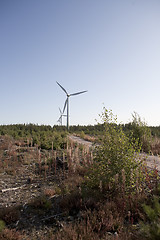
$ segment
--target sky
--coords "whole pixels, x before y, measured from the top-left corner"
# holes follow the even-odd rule
[[[149,126],[160,126],[160,0],[154,0],[32,0],[0,0],[0,116],[0,125],[4,124],[35,123],[33,124],[58,125],[57,121],[60,115],[59,108],[63,109],[66,96],[62,89],[57,85],[56,80],[64,87],[68,93],[73,93],[88,90],[88,92],[75,96],[70,97],[70,106],[69,110],[70,120],[70,125],[93,125],[100,121],[99,114],[103,113],[103,107],[111,109],[121,123],[127,123],[132,121],[132,115],[135,111]],[[66,124],[65,116],[62,124]]]

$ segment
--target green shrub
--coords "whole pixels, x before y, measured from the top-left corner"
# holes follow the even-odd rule
[[[83,140],[85,137],[85,135],[84,131],[81,131],[80,136]]]
[[[2,220],[0,220],[0,233],[5,227],[5,222]]]
[[[145,122],[146,121],[142,121],[139,115],[135,112],[132,115],[132,122],[129,124],[131,132],[132,138],[131,140],[136,139],[138,141],[139,147],[141,147],[143,151],[148,152],[150,152],[151,142],[152,137],[151,136],[151,131]]]
[[[101,117],[104,123],[104,130],[103,135],[100,140],[100,144],[96,148],[94,156],[94,164],[92,168],[86,178],[84,186],[90,188],[98,188],[102,191],[105,186],[111,188],[115,185],[116,181],[122,184],[127,189],[135,187],[136,183],[137,176],[140,172],[140,161],[138,156],[135,152],[135,150],[138,154],[139,150],[137,142],[132,143],[122,130],[122,127],[116,124],[117,118],[113,115],[112,111],[109,111],[104,108],[104,112]]]
[[[155,198],[154,196],[153,205],[152,207],[148,205],[144,204],[143,207],[145,214],[146,212],[148,222],[146,223],[141,223],[141,229],[142,233],[146,236],[147,239],[154,240],[159,240],[160,238],[160,205],[159,200],[156,196]]]

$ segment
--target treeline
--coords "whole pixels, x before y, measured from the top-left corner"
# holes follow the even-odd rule
[[[75,126],[74,124],[74,126],[70,126],[70,132],[73,133],[79,133],[83,132],[88,135],[93,136],[98,136],[103,132],[104,128],[104,124],[99,124],[95,125],[91,125],[83,126],[79,125]]]
[[[53,127],[49,125],[24,124],[15,124],[11,125],[0,125],[0,135],[7,135],[12,136],[16,140],[20,140],[29,141],[32,146],[38,145],[40,148],[49,149],[54,149],[65,148],[66,142],[66,137],[68,133],[65,126],[54,125]],[[145,141],[147,135],[160,138],[160,127],[149,127],[144,124],[140,121],[138,121],[136,116],[133,120],[134,121],[127,124],[119,125],[115,123],[115,128],[122,127],[127,136],[132,136],[132,139],[138,139],[141,141],[143,136],[143,143],[145,134]],[[91,125],[85,126],[79,125],[75,126],[70,126],[70,134],[76,133],[83,137],[83,134],[96,137],[102,135],[104,131],[104,124],[98,124],[96,125]]]
[[[57,127],[59,126],[52,127],[49,125],[44,125],[26,124],[15,124],[11,125],[1,125],[0,128],[0,135],[7,135],[12,137],[16,140],[22,140],[27,143],[31,146],[37,146],[43,149],[47,149],[48,150],[53,148],[54,149],[59,149],[64,148],[66,144],[66,139],[67,133],[64,129]]]
[[[35,135],[44,135],[41,133],[48,134],[55,134],[55,132],[60,133],[67,134],[67,131],[66,126],[63,126],[55,125],[52,127],[49,125],[26,124],[25,124],[13,124],[9,125],[0,125],[0,135],[9,135],[15,138],[16,139],[33,137]],[[86,134],[90,135],[91,136],[97,136],[101,134],[103,132],[104,128],[104,124],[99,124],[95,125],[76,125],[70,126],[70,128],[69,132],[72,133],[81,133],[82,131]],[[136,125],[132,122],[129,123],[120,125],[123,127],[124,132],[129,133],[129,132],[134,130]],[[160,126],[150,126],[152,127],[147,127],[151,132],[152,136],[155,136],[160,137]]]
[[[155,137],[159,137],[160,139],[160,126],[149,126],[147,127],[151,133],[152,136]],[[127,124],[123,124],[122,123],[123,129],[125,132],[129,132],[134,129],[134,127],[133,123],[128,123]]]
[[[158,137],[160,138],[160,126],[153,126],[151,127],[150,128],[151,132],[153,136]]]
[[[0,135],[9,135],[15,138],[16,139],[24,138],[28,137],[29,138],[35,135],[38,135],[38,133],[46,133],[55,134],[55,132],[60,133],[64,133],[65,135],[67,134],[67,130],[65,126],[54,125],[52,128],[50,125],[45,125],[27,124],[14,124],[12,125],[0,125]],[[97,124],[99,125],[95,125],[81,126],[79,125],[75,126],[70,126],[70,128],[69,132],[72,133],[79,133],[83,131],[86,134],[94,136],[99,135],[104,129],[104,128],[103,124]]]
[[[135,128],[136,128],[136,130],[138,125],[139,129],[144,129],[144,127],[150,131],[152,136],[155,137],[155,136],[160,138],[160,126],[150,126],[142,125],[138,123],[132,122],[125,124],[119,124],[121,125],[115,124],[118,128],[118,126],[122,126],[123,129],[125,133],[130,134],[131,132],[135,132]],[[84,133],[89,135],[92,136],[98,136],[103,132],[104,128],[104,124],[96,124],[98,125],[93,125],[83,126],[79,125],[75,126],[70,126],[70,132],[73,133],[79,133],[83,131]],[[66,130],[66,127],[64,126],[57,126],[57,130],[63,129]]]

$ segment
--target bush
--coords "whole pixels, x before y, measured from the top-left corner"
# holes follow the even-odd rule
[[[10,224],[14,223],[19,220],[20,214],[20,208],[18,207],[14,207],[15,206],[11,207],[4,207],[4,208],[0,210],[0,219],[4,221],[6,224]]]
[[[101,117],[104,123],[104,129],[103,136],[101,137],[99,146],[96,147],[94,158],[94,164],[92,168],[86,178],[84,186],[90,188],[95,189],[99,188],[102,192],[105,187],[112,189],[115,185],[116,181],[122,185],[126,188],[126,190],[130,188],[135,187],[136,183],[137,176],[140,172],[140,164],[139,155],[134,152],[136,151],[138,153],[140,150],[136,141],[132,143],[122,130],[122,127],[116,124],[117,118],[113,115],[112,111],[109,111],[104,108],[104,112]]]
[[[132,119],[133,117],[132,123],[131,121],[130,126],[132,134],[132,138],[131,140],[135,139],[138,140],[139,147],[141,147],[144,152],[150,152],[151,140],[152,139],[151,135],[151,131],[145,122],[141,120],[140,116],[139,116],[135,111],[133,115],[132,113]]]
[[[159,199],[156,197],[154,197],[153,201],[153,205],[152,207],[148,205],[144,204],[143,207],[144,210],[147,216],[148,222],[146,223],[141,223],[141,229],[142,233],[146,236],[147,239],[154,240],[159,240],[160,238],[160,206]]]
[[[0,220],[0,233],[5,227],[5,222],[2,220]]]

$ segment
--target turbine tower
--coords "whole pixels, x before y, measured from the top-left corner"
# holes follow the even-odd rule
[[[67,98],[64,105],[63,112],[63,114],[67,105],[67,130],[69,130],[69,97],[72,96],[78,95],[84,93],[88,91],[83,91],[71,94],[70,94],[57,82],[56,82],[66,94],[67,96]]]

